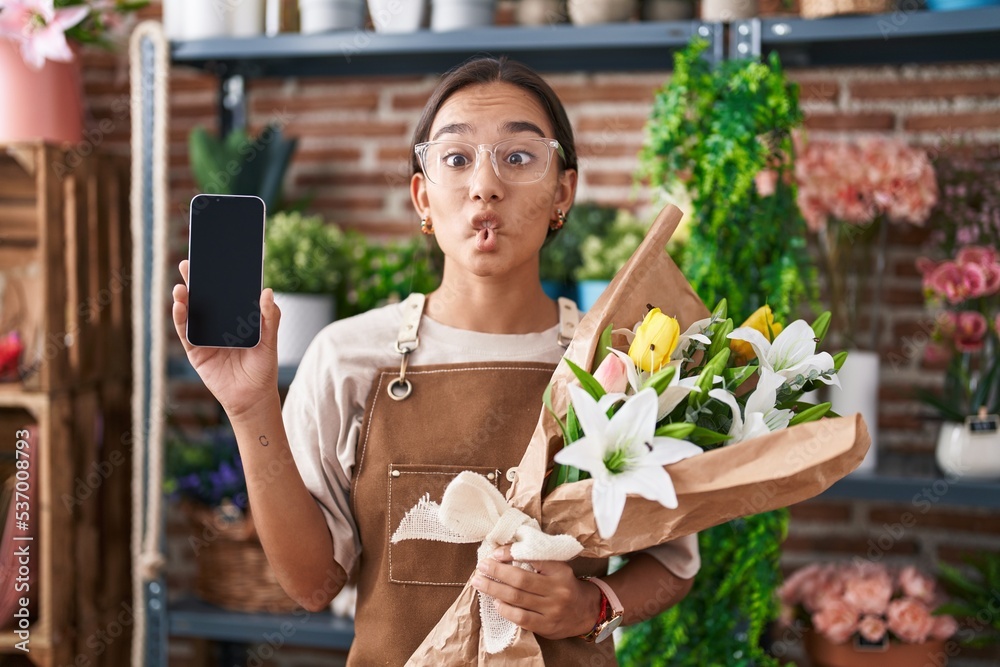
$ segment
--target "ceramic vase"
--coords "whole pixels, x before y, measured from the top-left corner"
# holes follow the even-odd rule
[[[858,648],[851,642],[836,645],[821,634],[809,631],[805,634],[804,645],[812,667],[923,667],[924,665],[936,667],[946,667],[948,659],[944,641],[930,641],[918,644],[889,643],[882,647]]]
[[[947,476],[969,480],[986,481],[1000,479],[1000,431],[973,431],[966,423],[944,422],[939,433],[935,454],[938,465]]]
[[[496,9],[494,0],[431,0],[431,29],[435,31],[447,31],[488,26],[493,24]]]
[[[701,17],[702,21],[719,22],[730,22],[736,20],[754,17],[758,14],[757,0],[702,0],[701,7]]]
[[[368,10],[376,31],[384,33],[403,33],[417,31],[422,26],[426,12],[426,0],[368,0]]]
[[[281,321],[278,333],[277,352],[279,366],[296,365],[300,362],[305,351],[312,339],[328,324],[334,320],[335,312],[334,298],[330,295],[275,293],[274,298],[281,314]]]
[[[877,461],[878,396],[880,359],[877,353],[863,350],[850,350],[846,360],[838,375],[841,387],[829,386],[829,393],[833,411],[843,416],[861,412],[871,437],[871,444],[867,455],[855,473],[870,474],[875,472]]]
[[[47,60],[40,70],[33,69],[24,62],[18,45],[11,40],[0,38],[0,88],[4,99],[0,106],[0,143],[39,140],[77,143],[82,140],[83,122],[83,92],[79,59],[66,63]]]
[[[636,12],[638,8],[638,0],[568,0],[568,13],[573,25],[588,25],[628,21]]]
[[[299,0],[300,16],[300,32],[304,34],[313,34],[339,30],[362,29],[364,25],[366,4],[364,0]]]

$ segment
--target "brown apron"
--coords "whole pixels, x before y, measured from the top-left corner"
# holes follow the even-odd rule
[[[405,513],[425,494],[440,502],[445,487],[461,471],[470,470],[484,475],[506,494],[542,407],[542,394],[555,368],[554,364],[498,362],[422,366],[405,369],[405,380],[413,390],[403,400],[392,400],[387,387],[401,378],[401,368],[380,369],[369,396],[357,451],[351,500],[362,546],[357,584],[358,590],[354,640],[348,659],[348,666],[387,665],[402,666],[457,597],[475,569],[477,545],[414,540],[391,544],[389,539]],[[612,641],[594,645],[575,638],[553,641],[538,638],[546,666],[616,666]],[[411,309],[409,335],[405,318],[396,350],[413,350],[424,300],[419,294],[403,305]],[[572,564],[577,576],[607,574],[607,560],[577,559]],[[474,651],[469,657],[469,664],[477,662]]]

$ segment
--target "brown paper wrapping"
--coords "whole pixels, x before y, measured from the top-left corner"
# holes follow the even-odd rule
[[[861,415],[807,423],[711,451],[667,466],[678,496],[678,507],[674,510],[636,496],[629,496],[616,535],[606,540],[600,539],[591,508],[591,479],[560,486],[542,499],[546,472],[556,451],[563,446],[560,427],[543,407],[539,421],[517,470],[517,477],[507,495],[510,504],[537,519],[548,534],[571,534],[585,546],[580,557],[604,557],[639,550],[745,516],[784,507],[818,495],[861,464],[871,440]],[[649,303],[679,320],[681,331],[710,314],[666,252],[666,245],[683,214],[671,204],[660,213],[643,242],[581,322],[565,356],[583,368],[590,368],[602,331],[611,323],[616,328],[630,328],[644,317]],[[479,613],[475,592],[468,585],[406,664],[509,666],[542,664],[537,642],[530,632],[519,632],[510,648],[491,656],[479,647]],[[567,385],[577,381],[565,363],[553,373],[551,397],[554,411],[564,416],[569,401]]]

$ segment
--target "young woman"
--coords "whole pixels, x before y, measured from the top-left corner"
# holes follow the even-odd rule
[[[426,105],[415,131],[411,196],[424,233],[433,234],[445,257],[443,281],[436,291],[329,325],[311,342],[281,407],[277,384],[276,339],[280,316],[269,288],[261,293],[262,342],[254,349],[193,348],[185,339],[187,285],[174,286],[173,319],[192,365],[229,415],[239,442],[255,524],[268,557],[287,593],[309,610],[324,609],[349,576],[358,583],[355,635],[349,665],[403,665],[468,581],[497,600],[500,614],[538,636],[546,665],[615,665],[613,641],[593,641],[613,611],[623,610],[625,624],[647,619],[681,600],[700,564],[694,535],[634,555],[615,573],[607,576],[607,561],[534,562],[535,573],[512,566],[508,546],[477,564],[474,545],[389,540],[404,513],[425,493],[437,500],[448,482],[462,469],[482,473],[504,493],[509,487],[540,412],[542,393],[571,336],[577,312],[571,303],[556,304],[543,293],[539,278],[539,252],[547,236],[558,232],[575,197],[578,164],[572,132],[560,100],[535,72],[513,61],[485,59],[472,60],[444,77]],[[603,577],[599,585],[584,575]],[[179,267],[186,284],[187,265]]]

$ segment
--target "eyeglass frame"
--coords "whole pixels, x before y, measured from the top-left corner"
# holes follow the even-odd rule
[[[490,155],[490,161],[497,179],[506,184],[517,185],[525,185],[540,182],[549,173],[553,149],[565,164],[566,158],[565,151],[558,140],[546,137],[536,137],[532,136],[527,139],[545,142],[549,152],[549,161],[544,172],[537,179],[530,181],[507,181],[500,174],[495,155],[495,148],[497,144],[515,140],[520,137],[509,137],[490,144],[473,144],[456,140],[439,140],[422,142],[414,145],[414,150],[421,168],[421,172],[433,185],[443,185],[434,181],[427,173],[425,162],[425,155],[427,147],[433,144],[440,143],[460,144],[475,149],[476,153],[476,160],[469,178],[470,184],[480,165],[480,155],[485,149]],[[464,187],[469,184],[451,187]]]

